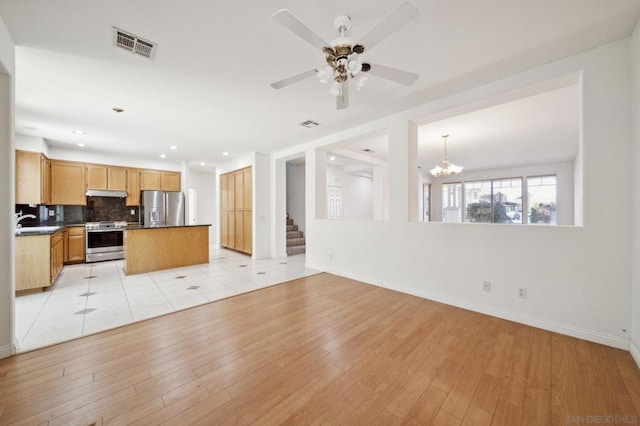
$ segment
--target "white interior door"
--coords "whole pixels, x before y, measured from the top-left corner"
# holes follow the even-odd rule
[[[342,187],[330,186],[329,185],[327,195],[328,217],[330,219],[342,219]]]
[[[197,224],[197,190],[190,187],[189,191],[189,215],[188,222],[191,226]]]

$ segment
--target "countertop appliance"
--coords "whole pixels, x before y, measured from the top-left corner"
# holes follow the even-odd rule
[[[183,192],[147,191],[141,191],[140,215],[143,228],[144,227],[184,226],[185,222],[185,204]]]
[[[86,240],[86,263],[108,260],[124,259],[123,238],[123,230],[127,227],[128,223],[124,221],[116,222],[89,222],[85,224]]]

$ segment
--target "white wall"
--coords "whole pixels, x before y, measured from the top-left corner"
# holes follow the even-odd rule
[[[286,165],[286,211],[294,221],[300,231],[305,231],[305,164],[295,164],[287,162]]]
[[[342,167],[332,165],[328,165],[326,175],[327,183],[327,187],[333,186],[342,188],[342,219],[347,220],[374,220],[374,206],[373,179],[354,175],[345,172]]]
[[[14,244],[14,225],[13,206],[15,202],[15,190],[14,117],[14,73],[15,67],[14,44],[4,22],[0,16],[0,199],[4,208],[0,209],[0,358],[8,357],[15,353],[16,347],[14,328],[15,321],[14,304],[15,297]]]
[[[216,217],[216,200],[217,200],[215,180],[216,178],[215,172],[208,172],[191,168],[189,171],[189,178],[188,187],[197,190],[197,220],[198,224],[209,224],[213,225],[209,229],[209,240],[211,244],[215,243],[215,238],[217,225],[215,221]]]
[[[631,63],[632,77],[632,118],[633,130],[631,163],[633,172],[632,177],[632,204],[631,208],[632,214],[632,296],[631,300],[632,306],[632,319],[631,326],[632,342],[630,348],[636,362],[640,366],[640,249],[640,22],[633,33],[630,45],[632,64]]]
[[[307,234],[309,238],[307,265],[316,268],[497,316],[622,348],[628,348],[631,317],[631,216],[631,161],[631,140],[629,39],[609,45],[429,103],[417,108],[274,154],[274,160],[305,148],[307,154]],[[581,75],[582,106],[583,226],[519,227],[473,224],[424,223],[410,220],[418,215],[417,169],[412,162],[411,143],[413,122],[450,110],[486,101],[519,90],[576,74]],[[318,220],[309,213],[318,201],[311,198],[322,172],[310,158],[315,148],[384,128],[390,129],[389,148],[390,222]],[[522,300],[516,296],[519,286],[527,287],[528,297]],[[491,293],[482,291],[482,281],[492,281]]]

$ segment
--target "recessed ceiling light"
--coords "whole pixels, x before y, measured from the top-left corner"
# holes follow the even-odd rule
[[[162,159],[166,158],[166,155],[165,154],[160,154],[160,158],[164,158]]]
[[[335,156],[331,156],[329,159],[331,160],[329,161],[335,161],[336,159],[336,157]]]
[[[117,113],[125,112],[124,111],[124,109],[117,107],[112,108],[113,111]]]
[[[80,147],[86,147],[86,145],[82,143],[78,143],[77,146]]]
[[[222,153],[223,156],[228,156],[229,154],[229,152],[225,152],[227,151],[223,152]]]
[[[370,153],[374,153],[374,151],[372,149],[366,148],[362,150],[365,152]]]
[[[206,165],[203,161],[202,163],[201,161],[200,166],[205,166]]]
[[[78,135],[85,135],[86,133],[85,131],[78,129],[74,130],[73,129],[72,133]]]
[[[172,144],[169,148],[172,150],[177,150],[178,148],[177,146],[173,145]]]

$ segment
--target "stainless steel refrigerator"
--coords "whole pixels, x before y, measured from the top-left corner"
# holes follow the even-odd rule
[[[141,191],[141,198],[140,213],[142,225],[146,227],[179,226],[184,226],[185,222],[185,209],[184,194],[180,192],[150,191]]]

